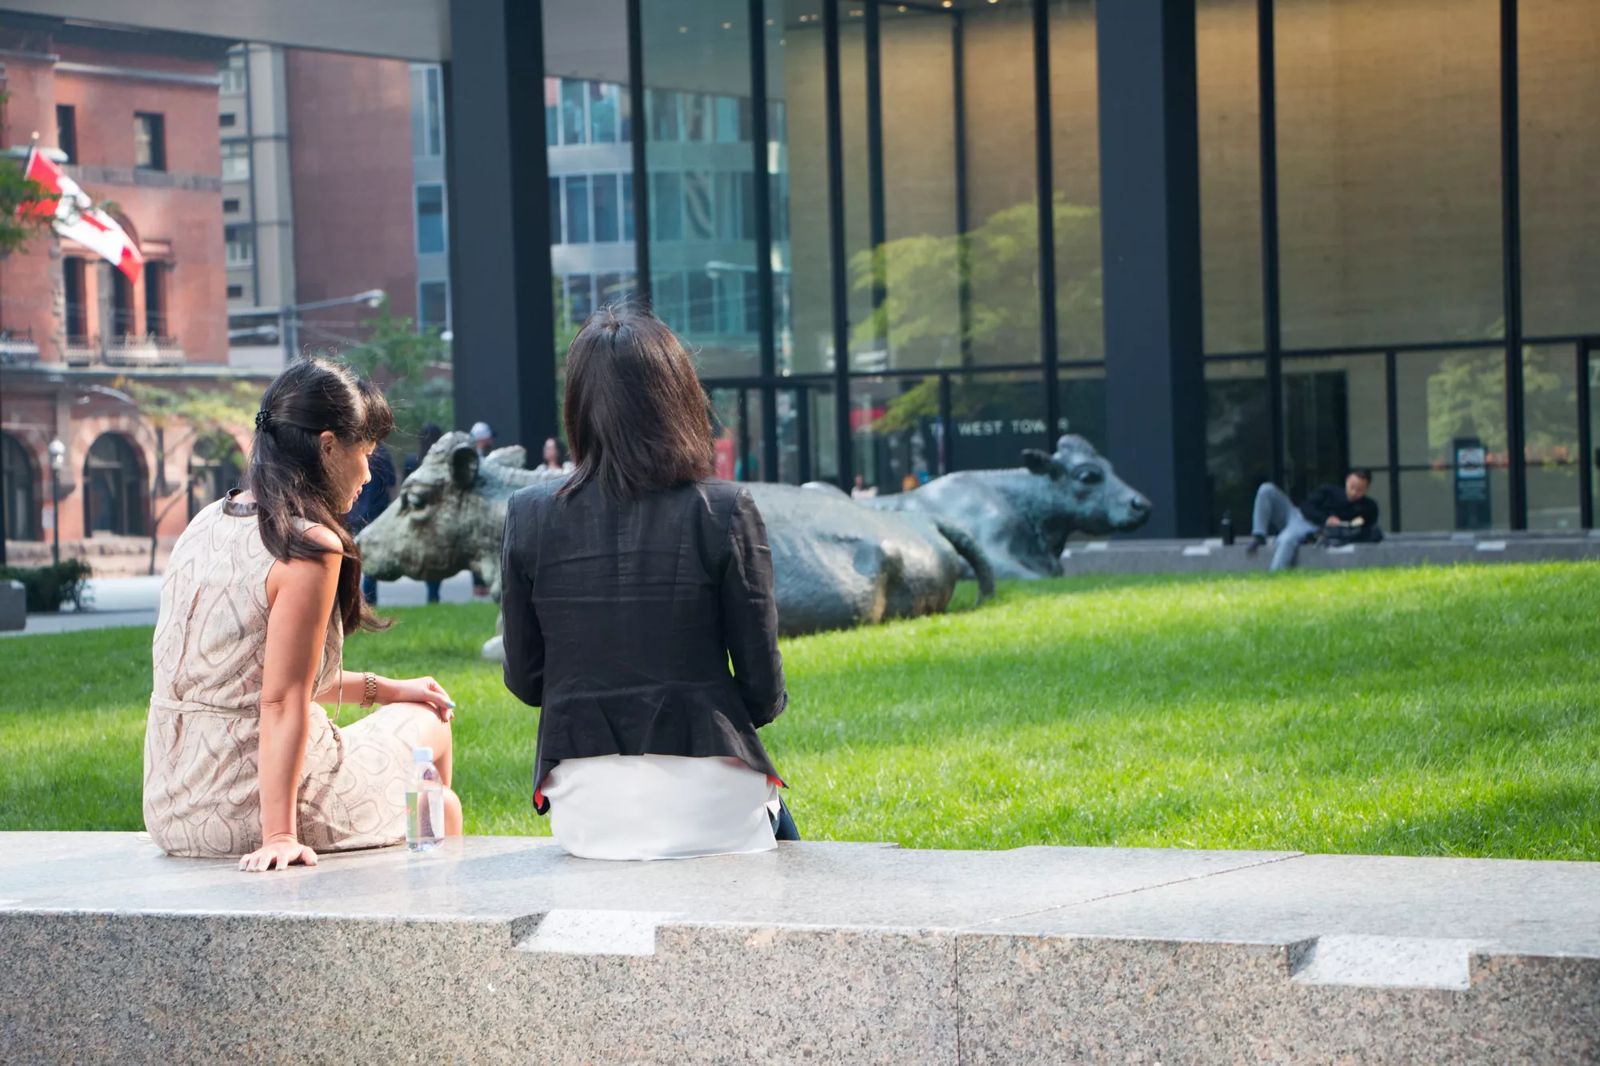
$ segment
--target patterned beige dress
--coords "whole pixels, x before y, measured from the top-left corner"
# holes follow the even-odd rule
[[[160,612],[153,645],[154,679],[144,750],[144,820],[153,840],[169,854],[206,857],[241,856],[262,846],[258,778],[259,719],[268,619],[267,578],[274,561],[260,537],[255,506],[228,499],[210,505],[197,515],[176,544],[162,585]],[[312,704],[298,806],[299,841],[318,852],[389,845],[405,840],[405,793],[418,726],[413,711],[387,707],[343,729],[331,723],[322,707]],[[314,691],[323,691],[342,671],[343,628],[336,606],[327,631]]]

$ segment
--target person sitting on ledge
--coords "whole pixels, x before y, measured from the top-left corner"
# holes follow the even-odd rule
[[[1355,468],[1348,471],[1343,488],[1328,483],[1314,490],[1301,506],[1296,507],[1284,491],[1270,482],[1261,483],[1254,502],[1252,536],[1247,552],[1253,555],[1264,545],[1269,535],[1276,534],[1277,542],[1270,568],[1274,572],[1295,566],[1300,545],[1323,533],[1341,543],[1360,541],[1376,542],[1383,537],[1378,526],[1378,506],[1368,495],[1373,475],[1369,469]]]
[[[555,841],[573,856],[597,859],[658,859],[764,851],[798,835],[775,790],[782,783],[756,731],[784,711],[787,700],[777,629],[772,557],[765,526],[748,490],[713,477],[715,449],[705,395],[682,343],[659,319],[627,305],[597,310],[575,338],[568,355],[564,420],[575,469],[568,480],[531,486],[511,497],[504,530],[502,574],[506,687],[525,703],[541,707],[532,782],[535,810],[549,815]]]
[[[174,547],[162,585],[159,618],[153,642],[154,683],[144,748],[143,820],[154,842],[171,856],[240,857],[240,869],[254,872],[316,862],[316,852],[392,845],[406,840],[406,796],[414,747],[430,747],[445,789],[445,834],[461,834],[461,806],[450,785],[452,700],[432,678],[401,681],[341,670],[345,634],[385,628],[361,597],[360,554],[343,520],[369,477],[369,456],[394,426],[390,408],[377,389],[345,367],[312,359],[293,362],[267,389],[259,412],[245,486],[198,513]],[[383,707],[343,729],[332,724],[317,700]]]

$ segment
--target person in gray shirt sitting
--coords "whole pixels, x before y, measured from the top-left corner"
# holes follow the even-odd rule
[[[1325,532],[1343,542],[1381,540],[1381,532],[1377,527],[1378,507],[1368,494],[1372,479],[1371,470],[1356,467],[1347,473],[1343,487],[1327,484],[1313,491],[1298,508],[1283,490],[1270,482],[1265,482],[1258,488],[1253,511],[1252,538],[1247,550],[1253,556],[1265,543],[1269,535],[1276,534],[1277,540],[1270,568],[1274,572],[1294,566],[1301,545]]]

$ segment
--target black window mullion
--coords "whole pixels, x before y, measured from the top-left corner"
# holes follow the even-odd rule
[[[1504,294],[1505,394],[1511,529],[1520,530],[1527,528],[1527,502],[1522,347],[1523,343],[1521,273],[1519,77],[1517,0],[1501,0],[1500,13],[1502,212],[1502,243]]]
[[[1049,0],[1033,0],[1034,97],[1036,140],[1036,177],[1038,212],[1038,228],[1040,337],[1045,389],[1045,448],[1053,453],[1060,420],[1055,244],[1053,206],[1053,158],[1048,13]]]
[[[850,430],[850,361],[845,232],[840,41],[837,0],[824,0],[823,11],[829,222],[829,238],[834,356],[833,381],[836,394],[835,413],[836,453],[838,460],[837,482],[846,492],[853,483],[853,443]]]
[[[647,152],[647,92],[644,82],[641,0],[627,0],[627,23],[630,109],[632,113],[630,127],[631,164],[633,176],[633,208],[636,272],[636,292],[645,306],[652,306],[650,243],[651,239],[649,206],[650,192]]]
[[[758,309],[760,374],[769,381],[776,376],[776,337],[771,214],[771,193],[768,161],[770,134],[768,118],[768,97],[764,0],[748,0],[748,11],[751,69],[751,97],[752,183],[751,206],[756,249],[756,269],[753,282],[757,285],[756,303]],[[763,480],[778,480],[779,448],[777,433],[777,395],[774,387],[767,383],[761,389]]]

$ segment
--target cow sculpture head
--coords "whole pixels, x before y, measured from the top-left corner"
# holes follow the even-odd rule
[[[1050,510],[1067,518],[1071,529],[1094,534],[1129,531],[1142,526],[1149,518],[1151,505],[1148,499],[1116,476],[1109,461],[1099,454],[1090,443],[1078,435],[1068,434],[1060,437],[1054,455],[1035,449],[1025,449],[1022,456],[1024,465],[1030,473],[1048,480],[1046,492],[1055,505]]]
[[[443,580],[467,568],[477,573],[498,596],[502,534],[509,497],[521,487],[543,479],[538,472],[519,469],[497,453],[482,461],[467,433],[447,433],[431,448],[416,471],[404,480],[393,503],[359,535],[364,572],[384,581],[406,576],[422,580]]]

